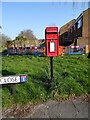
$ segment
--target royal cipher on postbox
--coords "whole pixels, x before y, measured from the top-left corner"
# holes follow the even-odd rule
[[[58,56],[58,46],[59,42],[58,35],[58,27],[46,27],[45,32],[46,46],[46,55],[51,57],[56,56]]]

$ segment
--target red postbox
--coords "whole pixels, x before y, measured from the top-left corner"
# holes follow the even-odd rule
[[[46,27],[45,32],[46,46],[46,52],[47,56],[53,57],[54,56],[58,56],[58,46],[59,42],[58,35],[58,27]]]

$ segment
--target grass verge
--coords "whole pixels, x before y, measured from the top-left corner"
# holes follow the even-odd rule
[[[34,103],[38,102],[39,101],[46,101],[46,100],[55,98],[56,99],[62,99],[66,100],[69,95],[84,95],[88,93],[89,92],[90,94],[90,90],[88,88],[88,60],[87,55],[80,55],[62,56],[54,57],[53,59],[54,77],[53,81],[50,80],[50,58],[48,57],[38,57],[30,56],[26,55],[28,56],[3,56],[2,59],[2,75],[5,76],[12,75],[27,74],[28,76],[28,80],[26,83],[20,84],[15,85],[15,94],[16,95],[12,96],[11,91],[11,85],[7,85],[2,87],[2,105],[4,108],[8,108],[9,107],[13,104],[26,104],[30,102],[30,101]],[[50,86],[51,83],[51,88]]]

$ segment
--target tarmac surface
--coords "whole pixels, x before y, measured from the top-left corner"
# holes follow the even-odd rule
[[[88,97],[82,97],[84,98],[79,97],[77,98],[71,99],[64,101],[50,100],[47,102],[40,103],[34,106],[32,105],[31,104],[26,107],[24,106],[20,108],[20,107],[13,106],[13,108],[12,109],[8,109],[4,111],[3,110],[2,118],[88,118]]]
[[[55,101],[51,100],[53,101],[49,101],[45,103],[35,106],[31,115],[26,117],[29,118],[88,118],[88,102],[86,101],[81,100],[83,99],[74,99],[76,100],[66,101],[60,102],[53,100]]]

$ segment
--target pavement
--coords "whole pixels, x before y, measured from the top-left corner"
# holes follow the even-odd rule
[[[50,101],[47,102],[36,106],[34,108],[32,111],[33,111],[31,115],[26,117],[29,118],[88,118],[88,102],[86,101],[84,101],[80,99],[73,99],[75,100],[67,101],[59,102],[54,100]]]
[[[50,100],[46,102],[40,103],[36,104],[38,105],[33,106],[33,104],[31,104],[31,103],[26,106],[28,107],[24,106],[21,107],[17,106],[17,108],[15,104],[12,108],[13,109],[8,109],[2,112],[3,113],[2,116],[3,114],[2,118],[88,118],[88,97],[82,97],[84,98],[79,97],[77,98],[71,99],[71,98],[65,101]]]

